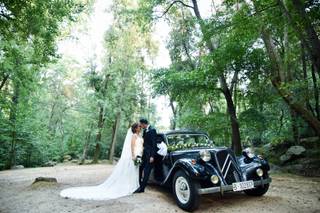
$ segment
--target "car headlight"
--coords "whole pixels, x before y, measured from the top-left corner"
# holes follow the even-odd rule
[[[260,168],[259,167],[256,171],[257,175],[260,177],[264,176],[263,175],[263,170]]]
[[[201,150],[200,153],[200,157],[203,161],[207,162],[211,160],[211,155],[209,151],[207,150]]]
[[[248,158],[252,159],[255,155],[252,149],[251,148],[247,148],[243,150],[243,155]]]
[[[212,175],[210,179],[212,180],[210,181],[214,184],[217,184],[219,181],[219,177],[216,175]]]

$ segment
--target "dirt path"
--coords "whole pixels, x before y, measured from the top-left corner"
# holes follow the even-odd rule
[[[96,213],[117,212],[136,212],[140,213],[147,212],[159,212],[163,213],[168,212],[182,212],[176,205],[172,195],[167,191],[159,187],[154,186],[148,187],[145,193],[141,194],[136,194],[116,200],[102,201],[85,201],[64,199],[59,196],[59,191],[70,186],[93,185],[103,182],[112,171],[113,166],[109,165],[68,166],[64,165],[54,167],[26,169],[5,171],[0,172],[0,212],[6,213],[15,212],[23,213],[32,212],[36,213],[41,212],[57,212],[61,213],[66,212]],[[262,197],[250,197],[243,194],[226,194],[224,197],[208,195],[203,197],[198,212],[238,212],[242,213],[259,212],[278,212],[284,213],[303,212],[320,213],[320,178],[307,178],[289,175],[272,175],[273,181],[267,194]],[[31,187],[31,184],[37,176],[57,177],[59,184]]]

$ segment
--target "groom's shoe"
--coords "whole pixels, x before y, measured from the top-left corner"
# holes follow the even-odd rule
[[[140,186],[138,189],[133,192],[134,193],[139,193],[140,189]]]

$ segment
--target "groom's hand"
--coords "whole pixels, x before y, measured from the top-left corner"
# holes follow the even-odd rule
[[[150,163],[153,163],[154,162],[154,158],[152,157],[150,157]]]

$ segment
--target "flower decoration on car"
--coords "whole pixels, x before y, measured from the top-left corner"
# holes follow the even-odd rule
[[[209,148],[213,148],[215,147],[214,144],[210,143],[186,143],[184,144],[173,144],[168,146],[168,151],[185,150],[183,149],[193,148],[204,147]]]

